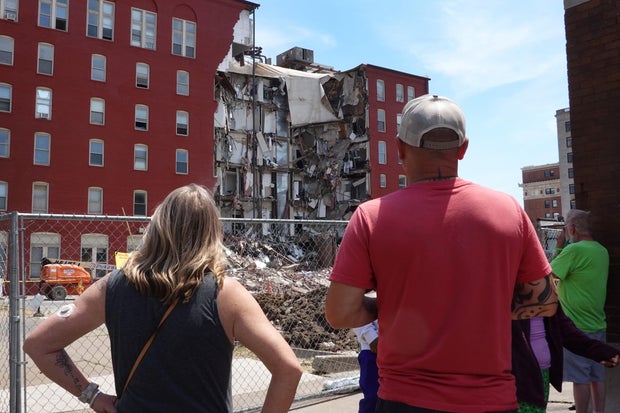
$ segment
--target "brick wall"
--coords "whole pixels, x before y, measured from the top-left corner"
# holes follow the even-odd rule
[[[620,342],[620,187],[618,181],[620,173],[620,2],[616,0],[590,0],[574,6],[566,2],[565,19],[567,62],[574,164],[575,197],[577,208],[592,211],[594,218],[595,237],[608,248],[611,258],[607,300],[608,331],[610,341]]]

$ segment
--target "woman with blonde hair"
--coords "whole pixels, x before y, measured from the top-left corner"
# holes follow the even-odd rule
[[[225,275],[226,259],[222,242],[222,230],[218,210],[209,192],[199,185],[192,184],[173,190],[156,209],[145,234],[142,247],[132,254],[122,269],[106,275],[76,299],[74,306],[48,318],[27,337],[23,348],[44,374],[98,412],[232,412],[231,377],[233,343],[236,339],[257,355],[271,373],[271,380],[263,406],[262,412],[286,412],[290,408],[302,371],[296,356],[277,330],[273,327],[254,298],[238,281]],[[116,395],[105,394],[79,371],[63,348],[105,322],[109,333],[116,391]]]

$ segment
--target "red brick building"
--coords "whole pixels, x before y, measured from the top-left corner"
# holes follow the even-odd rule
[[[562,216],[562,202],[560,186],[560,172],[559,163],[543,165],[523,167],[522,170],[524,208],[528,216],[534,225],[538,228],[538,221],[541,219],[549,220],[558,219]]]
[[[214,76],[218,66],[229,52],[233,39],[233,29],[243,11],[254,10],[257,4],[239,0],[135,0],[120,2],[99,0],[83,1],[52,0],[11,2],[2,0],[0,8],[0,211],[121,215],[149,215],[158,202],[173,188],[193,181],[211,187],[215,184],[213,161],[213,117],[217,104],[214,98]]]
[[[405,173],[399,160],[396,140],[402,112],[405,103],[414,98],[429,93],[429,78],[410,74],[368,64],[364,65],[368,83],[369,142],[370,174],[370,197],[377,198],[407,185]]]

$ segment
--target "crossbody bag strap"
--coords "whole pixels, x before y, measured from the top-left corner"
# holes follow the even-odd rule
[[[155,330],[145,344],[137,357],[127,378],[123,389],[123,393],[124,393],[131,379],[137,368],[144,356],[146,352],[152,343],[160,328],[164,322],[168,317],[180,299],[177,298],[168,308],[162,317],[160,321]]]

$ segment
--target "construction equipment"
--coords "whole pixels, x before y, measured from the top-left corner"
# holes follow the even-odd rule
[[[81,294],[93,281],[91,275],[85,268],[78,265],[65,263],[52,263],[48,258],[43,258],[42,261],[41,279],[39,288],[41,294],[46,296],[52,300],[64,300],[68,294],[77,295]]]

